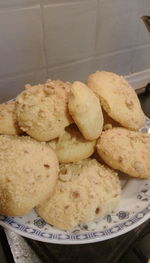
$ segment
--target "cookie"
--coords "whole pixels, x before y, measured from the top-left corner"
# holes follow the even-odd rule
[[[100,138],[97,143],[97,151],[102,159],[111,167],[115,169],[119,170],[131,176],[141,178],[150,178],[150,134],[146,134],[134,131],[130,131],[124,128],[114,128],[103,132]]]
[[[73,121],[68,111],[68,98],[69,86],[72,85],[68,83],[64,83],[60,81],[51,81],[49,80],[46,84],[34,86],[27,85],[25,89],[22,93],[17,96],[16,103],[16,109],[17,117],[20,128],[33,138],[39,141],[48,141],[58,137],[63,133],[65,127],[69,125]]]
[[[9,101],[9,102],[1,104],[0,105],[0,134],[11,135],[18,135],[22,133],[18,125],[17,120],[15,109],[15,101]]]
[[[111,128],[115,127],[120,127],[120,124],[115,121],[108,115],[104,109],[102,109],[103,117],[104,119],[103,130],[113,129]]]
[[[66,127],[64,134],[59,138],[57,142],[53,140],[53,141],[48,144],[54,149],[60,163],[65,163],[76,162],[87,158],[91,156],[93,153],[95,149],[96,144],[96,140],[91,141],[87,141],[82,135],[78,129],[75,124],[72,124],[68,127]]]
[[[97,139],[100,135],[102,131],[103,123],[103,117],[100,104],[98,99],[94,93],[84,84],[80,82],[77,81],[72,84],[70,93],[69,94],[69,101],[68,105],[69,111],[74,121],[78,127],[80,131],[87,140],[92,140]]]
[[[114,73],[102,71],[97,71],[96,73],[92,74],[88,77],[88,87],[96,93],[100,100],[102,106],[109,116],[114,120],[119,123],[124,127],[133,130],[137,130],[141,128],[144,124],[145,122],[145,116],[141,108],[141,106],[137,96],[134,90],[123,77],[118,75]]]
[[[58,172],[58,161],[55,153],[45,143],[41,143],[34,140],[27,136],[20,136],[0,135],[0,202],[0,214],[7,216],[19,216],[27,214],[30,210],[45,200],[49,196],[51,195],[53,191],[56,184]]]
[[[58,142],[58,138],[52,140],[48,142],[47,141],[47,145],[51,147],[54,151],[56,150],[56,146]]]
[[[59,178],[56,186],[55,191],[52,197],[48,199],[35,209],[40,217],[44,219],[48,223],[58,228],[65,230],[71,230],[79,224],[85,223],[94,219],[98,217],[101,217],[112,211],[116,206],[120,198],[120,194],[121,190],[119,178],[115,172],[98,163],[95,159],[88,159],[72,164],[65,164],[60,166]]]

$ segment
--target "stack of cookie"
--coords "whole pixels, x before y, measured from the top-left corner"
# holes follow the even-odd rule
[[[150,178],[150,166],[149,162],[150,148],[150,135],[137,132],[144,124],[145,118],[136,94],[130,85],[121,76],[108,72],[99,71],[89,76],[87,85],[78,81],[74,83],[48,80],[45,84],[36,86],[26,85],[24,90],[17,96],[16,101],[0,104],[0,204],[0,213],[7,216],[18,216],[26,214],[33,208],[46,222],[64,230],[72,229],[79,224],[87,222],[111,212],[119,202],[121,190],[119,177],[115,170],[120,170],[131,176],[143,178]],[[100,158],[93,158],[96,149]],[[98,159],[103,159],[103,165]]]

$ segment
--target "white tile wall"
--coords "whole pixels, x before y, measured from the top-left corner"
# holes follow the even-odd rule
[[[96,45],[96,49],[95,51],[96,55],[98,55],[110,53],[115,52],[119,50],[123,50],[134,46],[136,42],[137,26],[136,16],[136,12],[122,13],[122,16],[120,16],[119,11],[118,14],[111,15],[108,15],[108,17],[105,17],[105,9],[103,10],[104,9],[100,10],[100,15],[98,23],[98,28]],[[129,29],[129,25],[130,23],[130,27]]]
[[[149,15],[150,13],[150,1],[148,0],[142,0],[143,6],[143,10],[145,13],[145,15]]]
[[[150,45],[146,45],[144,46],[135,48],[133,51],[133,65],[132,72],[137,72],[143,70],[144,67],[146,69],[150,68]]]
[[[120,0],[99,0],[97,17],[98,15],[97,25],[96,48],[96,55],[106,54],[110,52],[115,52],[119,50],[122,50],[133,47],[136,44],[138,27],[138,21],[141,19],[138,15],[140,10],[141,10],[143,5],[141,0],[126,0],[128,1]]]
[[[48,62],[48,67],[58,66],[65,63],[77,61],[81,59],[89,57],[93,55],[94,48],[95,44],[96,16],[96,1],[86,1],[82,2],[77,2],[65,4],[55,5],[48,5],[44,6],[44,23],[45,33],[46,47],[46,51]]]
[[[139,46],[147,44],[150,44],[150,34],[146,28],[142,20],[143,19],[138,19],[138,27],[137,38],[136,45]],[[150,17],[150,0],[143,0],[141,1],[142,5],[142,6],[139,11],[139,17],[141,17],[145,15],[149,15]]]
[[[28,8],[8,9],[0,10],[0,76],[5,76],[5,75],[32,71],[35,69],[42,69],[45,65],[45,59],[43,55],[43,48],[42,31],[40,15],[40,6],[34,6],[36,7]]]
[[[72,81],[77,80],[85,81],[88,75],[98,69],[113,71],[119,74],[128,74],[150,68],[150,35],[140,17],[143,15],[150,15],[150,0],[67,0],[0,0],[0,99],[5,100],[15,96],[21,90],[23,85],[27,82],[34,84],[45,81],[46,77]]]
[[[0,0],[0,7],[10,7],[10,6],[12,7],[17,6],[17,5],[22,7],[22,6],[26,5],[30,5],[37,4],[41,1],[39,0]]]
[[[132,69],[131,67],[132,55],[132,50],[123,50],[125,51],[117,52],[112,54],[106,55],[101,55],[100,57],[93,59],[93,64],[92,62],[91,67],[90,71],[92,72],[94,72],[97,70],[103,70],[118,73],[116,74],[126,75],[130,74]]]
[[[139,46],[146,44],[150,44],[150,34],[142,20],[143,19],[139,20],[138,26],[138,30],[137,37],[136,45]],[[150,15],[150,12],[149,13]]]
[[[91,71],[90,72],[91,67],[91,63],[92,63],[90,59],[89,60],[77,61],[79,62],[69,64],[64,66],[64,64],[62,67],[58,67],[53,69],[49,69],[49,70],[48,74],[49,78],[54,79],[61,79],[65,81],[72,81],[70,82],[77,80],[85,82],[87,79],[87,78]]]

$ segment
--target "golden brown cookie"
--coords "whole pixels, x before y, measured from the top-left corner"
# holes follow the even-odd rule
[[[116,173],[110,169],[100,164],[95,160],[87,159],[80,162],[69,164],[61,165],[60,168],[59,178],[53,196],[44,202],[36,208],[36,212],[48,223],[53,225],[58,228],[65,230],[69,230],[74,228],[79,224],[88,222],[98,217],[101,217],[112,211],[116,206],[120,198],[120,194],[121,190],[120,183],[119,179]]]
[[[11,135],[18,135],[22,133],[18,125],[17,120],[15,109],[15,101],[9,101],[9,102],[1,104],[0,105],[0,134]]]
[[[121,126],[125,127],[132,130],[137,130],[141,128],[144,124],[145,122],[145,116],[141,108],[141,106],[137,96],[134,90],[123,77],[111,72],[99,71],[95,73],[90,75],[88,79],[88,87],[94,91],[96,93],[100,100],[102,106],[107,113],[112,119],[121,124]]]
[[[58,161],[56,155],[53,150],[44,143],[40,143],[34,140],[27,136],[21,136],[23,137],[16,136],[4,135],[0,135],[0,202],[0,214],[7,216],[19,216],[23,215],[27,213],[41,202],[43,202],[47,197],[51,195],[53,191],[56,184],[58,172]]]
[[[69,111],[74,121],[78,127],[80,131],[87,140],[93,140],[97,139],[100,135],[102,131],[103,123],[103,117],[100,104],[98,99],[94,93],[84,84],[78,81],[77,81],[72,84],[70,93],[69,94],[69,101],[68,105]]]
[[[63,133],[65,127],[69,125],[73,121],[68,111],[68,98],[69,86],[72,85],[68,83],[64,83],[60,81],[51,81],[49,80],[46,84],[33,86],[27,85],[24,91],[20,94],[17,97],[16,109],[17,117],[20,128],[33,138],[39,141],[48,141],[58,137]]]
[[[124,128],[114,128],[103,132],[100,138],[97,143],[97,151],[102,159],[111,167],[115,169],[119,170],[131,176],[141,178],[150,178],[150,134],[146,134],[138,132],[128,130]]]

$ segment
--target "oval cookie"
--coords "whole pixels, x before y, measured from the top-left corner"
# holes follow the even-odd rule
[[[114,73],[102,71],[98,71],[95,73],[90,75],[88,79],[88,87],[94,91],[96,93],[100,100],[102,106],[109,116],[117,122],[119,122],[122,126],[132,130],[137,130],[141,128],[144,124],[145,122],[145,117],[143,111],[142,111],[140,103],[136,94],[134,90],[123,77],[118,75]]]
[[[100,135],[102,131],[103,123],[103,117],[100,104],[98,99],[94,93],[84,84],[80,82],[77,81],[72,84],[71,89],[69,96],[69,101],[68,105],[69,111],[74,121],[78,127],[80,131],[87,140],[92,140],[97,139]]]
[[[120,193],[121,191],[119,178],[115,172],[104,166],[99,164],[96,160],[92,159],[87,159],[80,162],[69,164],[61,165],[60,167],[59,178],[56,186],[55,191],[52,197],[44,202],[36,208],[36,211],[40,217],[41,217],[48,223],[53,225],[58,228],[65,230],[69,230],[75,227],[79,224],[88,222],[98,217],[101,217],[112,211],[116,206],[120,198]]]
[[[103,132],[100,138],[97,143],[97,151],[102,159],[111,167],[119,170],[131,176],[141,178],[150,178],[150,135],[138,132],[128,130],[124,128],[114,128]]]

